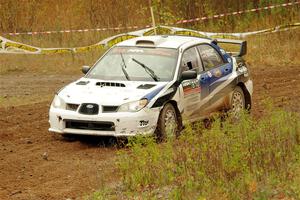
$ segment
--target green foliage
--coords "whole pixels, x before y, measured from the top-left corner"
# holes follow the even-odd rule
[[[117,164],[122,178],[122,188],[120,192],[121,196],[130,199],[138,198],[155,199],[242,199],[267,199],[275,197],[279,194],[287,197],[296,199],[300,198],[300,192],[295,177],[295,170],[299,169],[300,119],[298,114],[288,112],[272,108],[258,121],[247,114],[243,114],[238,122],[230,117],[225,121],[218,119],[214,121],[209,129],[205,129],[201,123],[188,125],[182,134],[180,138],[158,145],[152,137],[138,137],[129,141],[129,149],[121,150],[119,156]]]
[[[159,26],[155,28],[156,29],[156,33],[162,35],[166,35],[171,34],[171,30],[167,28],[161,27],[159,27]],[[152,29],[151,29],[143,34],[145,36],[154,35],[154,29],[153,27]]]
[[[106,200],[108,195],[109,195],[111,191],[110,191],[107,189],[103,189],[103,190],[95,192],[90,196],[88,196],[85,198],[83,199],[88,200]]]

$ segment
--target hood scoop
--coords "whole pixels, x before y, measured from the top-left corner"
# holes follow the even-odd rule
[[[143,84],[141,85],[140,85],[136,88],[139,89],[149,89],[157,85],[153,84]]]
[[[98,82],[97,81],[96,86],[105,87],[126,87],[125,84],[121,83],[113,82]]]
[[[77,85],[86,85],[90,82],[88,81],[80,81],[75,84]]]

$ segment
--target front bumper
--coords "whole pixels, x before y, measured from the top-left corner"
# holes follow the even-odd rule
[[[156,128],[160,110],[159,108],[149,109],[150,108],[145,108],[137,112],[124,112],[104,113],[100,113],[97,115],[87,115],[81,114],[75,111],[71,111],[62,109],[58,109],[51,106],[49,113],[49,120],[50,126],[49,131],[62,134],[74,134],[87,135],[110,136],[118,137],[127,136],[133,136],[139,134],[153,134]],[[69,121],[80,122],[91,122],[96,124],[104,122],[114,124],[109,130],[91,130],[85,126],[85,128],[79,127],[71,127],[67,124]]]

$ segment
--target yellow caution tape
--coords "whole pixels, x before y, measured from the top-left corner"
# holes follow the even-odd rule
[[[239,39],[239,37],[232,35],[213,35],[208,38],[210,38],[214,39],[218,38],[225,39]]]
[[[107,46],[110,47],[114,46],[116,44],[129,39],[137,37],[138,36],[132,35],[123,35],[116,37],[113,39],[107,42]]]
[[[93,50],[103,50],[108,47],[112,47],[118,43],[135,37],[153,35],[156,28],[157,34],[162,35],[170,34],[175,35],[185,35],[198,37],[211,38],[215,38],[238,39],[244,37],[251,36],[249,35],[266,34],[276,32],[284,30],[289,30],[294,28],[300,26],[300,23],[291,24],[283,25],[272,28],[256,31],[251,32],[235,33],[217,33],[203,32],[199,31],[180,28],[163,26],[159,26],[154,29],[154,28],[148,28],[111,37],[103,40],[99,43],[83,47],[67,48],[40,48],[20,43],[15,42],[2,37],[0,37],[0,53],[5,53],[42,54],[50,54],[73,53],[78,53],[85,52]]]
[[[67,49],[62,49],[56,48],[58,49],[41,49],[41,52],[39,53],[44,54],[54,54],[69,53],[73,53],[75,52],[71,49],[65,48]]]
[[[10,42],[6,42],[5,45],[5,49],[11,47],[17,49],[23,50],[31,52],[37,52],[38,50],[38,48],[32,47],[28,45],[18,43]]]
[[[202,37],[207,38],[207,36],[197,32],[193,31],[187,31],[181,30],[183,31],[178,31],[174,32],[174,35],[185,35],[189,36]]]
[[[94,44],[96,45],[92,45],[84,47],[80,47],[74,48],[75,52],[78,53],[85,52],[98,49],[98,50],[102,50],[105,49],[104,45],[102,44]]]

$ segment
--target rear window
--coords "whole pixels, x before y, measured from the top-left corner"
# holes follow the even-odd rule
[[[224,62],[220,55],[214,48],[209,45],[203,44],[204,45],[200,45],[197,47],[200,53],[201,58],[204,66],[205,70],[208,70],[213,68],[224,64]]]

